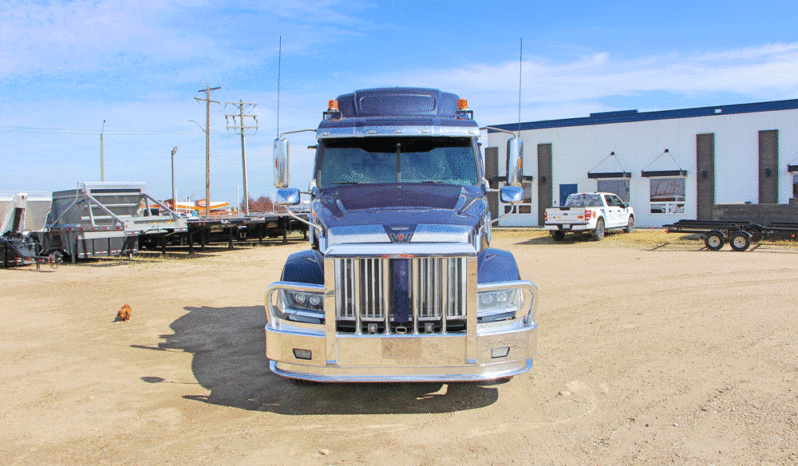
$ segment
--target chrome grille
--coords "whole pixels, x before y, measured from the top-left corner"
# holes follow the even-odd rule
[[[432,333],[446,333],[465,329],[467,294],[466,277],[466,257],[442,258],[410,258],[409,295],[408,307],[412,310],[412,322],[407,327],[395,321],[392,311],[394,295],[392,275],[393,261],[404,259],[360,258],[344,258],[335,260],[336,320],[347,324],[339,327],[340,331],[365,332],[369,323],[378,324],[378,333],[400,333],[404,332],[423,333],[430,330],[425,324],[432,324]]]

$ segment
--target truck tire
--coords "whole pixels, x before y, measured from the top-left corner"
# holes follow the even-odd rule
[[[633,215],[630,215],[626,228],[623,230],[627,233],[631,233],[634,231],[635,227],[635,219]]]
[[[705,237],[705,245],[709,250],[716,251],[720,250],[724,246],[725,242],[724,235],[719,231],[714,230],[709,232]]]
[[[563,241],[565,237],[565,232],[561,231],[551,231],[550,233],[554,241]]]
[[[751,236],[748,232],[744,231],[735,231],[731,236],[729,242],[733,250],[742,252],[748,249],[751,243]]]
[[[596,241],[599,241],[603,239],[605,235],[605,224],[603,218],[598,218],[595,229],[591,233],[592,238]]]

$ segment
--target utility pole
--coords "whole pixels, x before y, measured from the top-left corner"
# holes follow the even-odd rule
[[[104,143],[103,139],[104,135],[104,126],[107,120],[103,120],[103,123],[101,133],[101,181],[105,182],[104,171]]]
[[[238,115],[233,114],[229,115],[225,115],[226,119],[232,118],[233,122],[232,126],[228,124],[227,129],[230,130],[240,130],[242,156],[243,178],[243,184],[244,210],[245,215],[249,216],[249,199],[247,185],[246,158],[245,143],[245,130],[248,129],[258,130],[257,121],[257,115],[244,114],[244,106],[250,106],[255,107],[257,103],[244,102],[240,100],[239,103],[230,102],[226,102],[226,105],[233,105],[238,107],[239,111]],[[249,117],[254,118],[255,126],[246,126],[244,122],[244,117]],[[236,127],[236,118],[238,118],[238,124]]]
[[[175,212],[178,212],[175,190],[175,179],[174,160],[174,156],[178,148],[174,147],[171,152],[171,161],[172,183],[172,207]]]
[[[210,92],[221,88],[220,87],[210,88],[207,84],[205,90],[200,90],[197,92],[203,92],[207,95],[204,99],[195,96],[195,100],[206,102],[206,127],[205,131],[206,139],[206,196],[205,203],[206,201],[205,215],[207,218],[210,214],[210,166],[209,131],[210,109],[210,104],[211,102],[219,104],[219,102],[210,99]]]

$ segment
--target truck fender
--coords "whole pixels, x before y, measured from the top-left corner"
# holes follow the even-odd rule
[[[324,259],[322,254],[315,250],[307,250],[292,254],[288,258],[284,266],[281,281],[292,282],[312,284],[324,284]]]
[[[478,275],[477,278],[478,283],[489,283],[519,280],[520,276],[514,256],[507,251],[491,248],[487,248],[478,253],[477,258]]]

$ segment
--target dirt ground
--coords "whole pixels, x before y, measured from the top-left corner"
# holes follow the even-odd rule
[[[276,278],[287,255],[305,248],[307,243],[212,250],[190,260],[143,254],[132,261],[102,260],[38,271],[32,266],[0,271],[0,464],[473,464],[608,465],[674,463],[696,465],[798,464],[798,247],[774,243],[743,252],[703,250],[703,242],[640,229],[631,235],[612,234],[601,242],[582,240],[554,243],[539,231],[494,232],[493,246],[510,250],[518,260],[523,278],[535,282],[540,291],[538,355],[532,371],[501,384],[361,384],[298,386],[270,373],[264,353],[263,291]],[[126,303],[133,309],[131,321],[114,323],[116,312]]]

